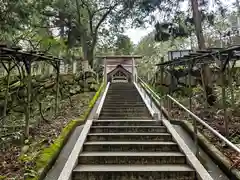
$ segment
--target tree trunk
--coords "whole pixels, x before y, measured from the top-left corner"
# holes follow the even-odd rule
[[[31,63],[29,60],[29,64],[25,65],[27,70],[27,101],[25,113],[25,138],[28,138],[29,137],[29,133],[30,119],[30,115],[31,111],[30,113],[31,105],[31,85],[32,81],[31,72]]]
[[[223,71],[221,74],[221,78],[222,94],[222,107],[224,111],[224,121],[225,131],[225,135],[228,139],[229,135],[229,123],[227,115],[226,99],[226,85],[225,74]],[[223,63],[221,60],[221,70],[223,67]]]
[[[85,60],[85,58],[82,62],[82,68],[84,72],[85,72],[89,70],[89,64],[88,60]]]
[[[57,62],[56,75],[56,90],[55,105],[55,115],[57,115],[59,107],[59,94],[60,96],[59,89],[59,82],[60,68],[60,62]]]
[[[96,36],[92,36],[92,37],[88,35],[87,34],[86,32],[82,34],[81,39],[82,48],[83,52],[83,56],[84,60],[82,61],[88,61],[88,62],[88,66],[86,66],[84,66],[86,67],[84,68],[88,67],[88,71],[89,67],[92,68],[93,68],[94,51],[96,44],[97,37]],[[86,65],[87,63],[87,62],[84,62],[85,65]],[[83,69],[85,70],[86,70],[86,69]]]
[[[164,94],[163,86],[164,82],[163,81],[164,71],[164,67],[162,66],[160,66],[160,75],[161,89],[161,96],[165,95]],[[161,58],[161,63],[165,62],[164,61],[164,59],[162,56]]]
[[[193,18],[194,16],[195,29],[196,37],[197,35],[198,45],[199,49],[204,49],[206,48],[203,33],[201,19],[201,14],[199,10],[198,0],[191,0],[192,4]],[[211,77],[211,70],[208,65],[204,64],[201,66],[203,73],[203,81],[204,86],[203,87],[207,97],[207,101],[209,105],[214,105],[214,104],[216,101],[216,97],[213,93],[212,79],[208,77]]]
[[[199,49],[203,49],[207,48],[205,46],[205,41],[204,39],[202,26],[201,19],[201,14],[199,10],[199,8],[198,1],[196,0],[191,0],[192,2],[192,8],[194,21],[195,27],[195,32],[197,37],[198,43],[198,44]]]
[[[89,47],[88,51],[87,52],[87,59],[89,62],[90,67],[93,68],[94,52],[94,47]]]
[[[90,42],[88,42],[86,37],[85,34],[85,32],[81,37],[81,42],[82,46],[83,56],[82,67],[83,71],[88,71],[89,66],[88,53],[89,49],[88,45],[89,47],[88,43]]]
[[[237,11],[238,13],[237,14],[238,28],[240,28],[240,4],[239,0],[236,0]]]
[[[83,62],[83,70],[86,71],[90,69],[91,68],[93,68],[93,61],[94,57],[93,59],[94,53],[94,47],[86,47],[83,52],[84,57]]]
[[[10,79],[10,75],[11,71],[10,73],[11,66],[11,62],[9,60],[8,64],[8,68],[7,79],[7,84],[5,94],[4,108],[3,113],[3,121],[4,119],[3,124],[5,124],[5,121],[7,113],[8,99],[9,89]]]
[[[235,97],[234,92],[233,77],[234,73],[233,72],[233,67],[235,66],[231,67],[230,61],[228,64],[228,70],[227,68],[228,76],[228,83],[230,91],[231,97],[231,104],[233,108],[235,105]]]

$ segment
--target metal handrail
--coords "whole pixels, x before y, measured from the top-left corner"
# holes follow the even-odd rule
[[[159,95],[158,95],[149,87],[147,83],[145,83],[142,79],[138,77],[138,78],[141,82],[142,83],[148,88],[148,89],[155,97],[156,98],[159,100],[160,100],[164,99],[167,95],[162,95],[164,96],[159,97]]]
[[[159,120],[158,115],[159,114],[155,112],[152,107],[152,101],[150,98],[150,105],[146,99],[146,94],[142,93],[140,88],[137,84],[137,83],[134,82],[134,84],[137,90],[142,98],[144,102],[147,107],[147,108],[154,119]],[[143,86],[142,89],[144,90]]]
[[[204,126],[219,138],[227,144],[232,148],[239,153],[240,153],[240,148],[239,148],[231,142],[226,138],[223,136],[218,132],[210,126],[200,118],[188,109],[185,107],[175,99],[169,95],[166,96],[171,99],[174,102],[180,107],[183,109],[199,122],[201,124]]]
[[[167,94],[168,95],[164,95],[167,97],[175,103],[180,107],[183,109],[195,119],[201,124],[205,127],[215,135],[221,140],[225,142],[227,144],[233,149],[240,154],[240,148],[239,148],[218,132],[210,126],[200,118],[192,112],[179,102],[175,99],[169,95]],[[142,79],[138,78],[146,87],[149,91],[153,93],[153,94],[158,100],[162,100],[162,98],[161,98],[146,84]]]

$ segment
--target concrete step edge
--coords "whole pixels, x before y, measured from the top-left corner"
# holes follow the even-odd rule
[[[166,127],[164,126],[94,126],[96,125],[90,127],[93,129],[98,129],[96,128],[103,129],[101,128],[111,129],[112,128],[117,129],[134,128],[138,129],[145,128],[152,128],[156,129],[159,128],[166,129]]]
[[[140,157],[146,157],[150,156],[157,157],[170,157],[168,156],[175,157],[185,157],[185,155],[183,153],[179,152],[113,152],[109,151],[111,152],[83,152],[78,155],[82,157],[87,156],[97,156],[95,157],[101,156],[122,157],[128,156],[135,157],[135,156]]]
[[[119,135],[124,136],[171,136],[171,134],[169,133],[89,133],[88,136],[121,136]]]
[[[85,142],[84,145],[177,145],[177,143],[170,141],[166,141],[160,142],[162,141],[156,142],[152,141],[148,142],[144,141],[137,141],[139,142],[133,141],[87,141],[89,142]]]
[[[105,164],[103,165],[78,165],[74,170],[74,172],[125,172],[123,171],[132,172],[141,172],[145,171],[146,172],[150,171],[167,172],[194,172],[194,169],[187,165],[177,165],[173,164],[167,165],[147,165],[149,166],[143,165],[136,165],[132,164],[124,165],[114,165],[116,164],[110,165],[112,164],[105,165]]]

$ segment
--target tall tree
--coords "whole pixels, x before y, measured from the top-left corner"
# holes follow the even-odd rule
[[[69,0],[71,1],[63,0],[56,0],[51,4],[51,8],[45,9],[45,14],[55,20],[51,23],[54,23],[56,27],[61,27],[61,32],[65,31],[65,35],[67,36],[67,43],[70,48],[76,46],[81,46],[83,54],[84,63],[87,69],[88,63],[93,66],[94,51],[97,44],[99,38],[103,35],[109,34],[110,31],[115,32],[124,31],[121,27],[125,22],[125,20],[130,17],[133,13],[128,1],[122,0],[88,0]]]
[[[238,28],[240,28],[240,4],[239,0],[236,0],[237,14],[238,20],[237,18],[238,22]]]
[[[195,31],[198,42],[198,45],[199,49],[204,49],[206,48],[205,44],[205,40],[203,35],[203,31],[202,24],[201,14],[199,10],[199,7],[198,0],[191,0],[193,16],[195,28]]]
[[[168,15],[168,19],[163,22],[157,22],[155,26],[156,30],[156,41],[166,41],[178,37],[188,37],[191,33],[184,27],[185,25],[180,21],[181,19],[180,15],[184,14],[181,12],[180,3],[184,1],[181,0],[173,1],[172,0],[168,1],[163,0],[159,2],[155,8],[152,9],[148,7],[153,7],[153,4],[157,4],[155,0],[147,0],[145,5],[144,3],[143,10],[148,11],[150,10],[151,12],[157,10],[160,12],[164,12]],[[201,0],[191,0],[192,17],[186,17],[185,22],[190,22],[194,27],[195,34],[197,38],[198,46],[199,49],[204,49],[206,48],[205,44],[205,40],[203,34],[202,21],[206,19],[212,24],[214,18],[213,14],[209,14],[205,9],[208,5],[209,1]],[[213,94],[213,90],[212,83],[209,77],[211,77],[211,73],[210,68],[206,65],[202,65],[203,82],[204,86],[203,87],[206,93],[207,100],[210,105],[213,105],[216,99],[215,95]],[[217,3],[221,9],[222,13],[224,10],[221,5],[221,4],[218,0]],[[175,15],[175,16],[171,15],[170,12]],[[176,7],[172,5],[178,6]],[[200,8],[201,5],[201,10]]]
[[[196,35],[198,44],[198,48],[201,50],[206,48],[205,44],[205,40],[203,35],[202,20],[202,16],[200,12],[199,7],[198,0],[191,0],[192,9]],[[216,100],[216,96],[214,95],[213,88],[212,80],[208,77],[211,77],[211,70],[209,66],[204,64],[203,64],[201,68],[202,68],[202,76],[203,86],[207,100],[210,105],[212,105],[214,104]]]
[[[133,43],[132,43],[130,38],[128,36],[124,35],[119,35],[117,39],[116,45],[116,49],[115,53],[119,55],[122,54],[126,55],[130,55],[133,51]]]

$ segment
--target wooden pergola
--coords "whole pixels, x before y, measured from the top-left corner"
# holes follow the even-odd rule
[[[49,55],[45,55],[45,52],[33,51],[22,51],[22,48],[18,47],[8,47],[5,45],[1,44],[0,47],[0,63],[4,68],[7,72],[7,87],[5,92],[6,96],[5,97],[5,103],[4,118],[6,115],[6,110],[8,99],[9,87],[10,77],[10,73],[15,67],[19,70],[20,80],[22,80],[20,75],[23,75],[27,80],[27,98],[26,102],[25,123],[26,121],[25,130],[25,136],[28,136],[29,132],[30,112],[31,104],[32,78],[32,66],[33,62],[38,62],[42,61],[46,62],[50,64],[55,68],[56,72],[56,113],[59,102],[59,81],[60,67],[60,63],[62,59]]]
[[[214,62],[218,64],[222,62],[223,62],[223,69],[221,70],[224,70],[229,61],[236,61],[240,59],[240,55],[239,53],[240,49],[240,45],[236,46],[235,46],[227,48],[213,48],[205,50],[199,50],[195,52],[190,52],[189,55],[186,55],[182,57],[169,61],[157,64],[157,66],[165,66],[163,67],[170,66],[182,66],[192,64],[190,65],[205,64],[214,63]]]
[[[189,101],[189,108],[191,111],[192,107],[192,95],[191,74],[193,70],[193,66],[201,69],[203,67],[202,65],[208,64],[212,64],[216,66],[220,72],[221,77],[222,99],[222,108],[224,111],[224,119],[226,120],[225,125],[227,130],[228,128],[227,114],[226,95],[226,89],[225,91],[226,81],[225,72],[227,65],[231,69],[230,72],[231,72],[236,63],[236,61],[240,60],[240,45],[236,45],[226,48],[214,48],[203,50],[198,50],[195,52],[189,52],[189,54],[178,58],[174,59],[171,61],[164,62],[157,64],[161,71],[161,83],[162,81],[163,75],[163,71],[166,69],[172,70],[176,67],[177,67],[181,66],[182,68],[187,70],[188,78],[189,95],[188,93]],[[232,86],[232,74],[229,78],[229,85]],[[207,96],[205,93],[205,97],[207,100]],[[169,94],[171,94],[171,91],[169,91]],[[202,79],[202,84],[203,82],[204,84],[203,79]],[[203,74],[202,76],[201,78],[203,78]],[[207,104],[205,107],[207,108]]]

